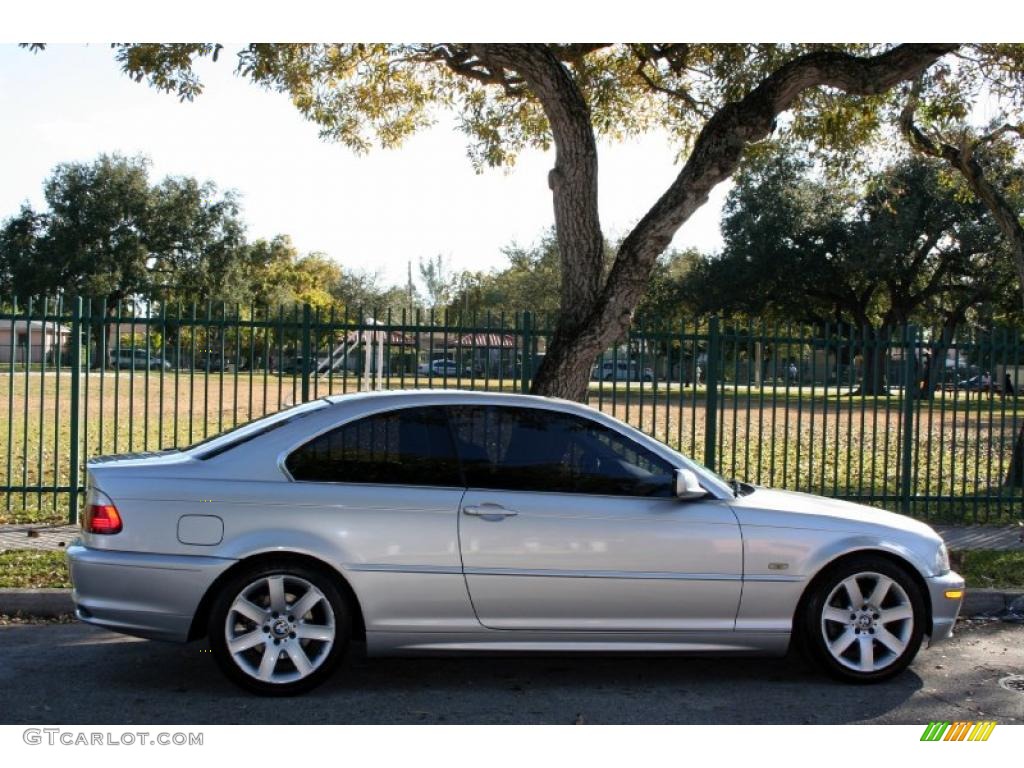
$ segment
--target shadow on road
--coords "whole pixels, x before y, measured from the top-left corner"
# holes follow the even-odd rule
[[[19,680],[21,695],[17,703],[0,701],[0,722],[113,723],[647,723],[843,723],[882,718],[902,708],[924,685],[913,669],[884,685],[854,686],[834,682],[794,659],[647,657],[571,655],[512,657],[366,659],[357,650],[330,681],[316,690],[281,707],[281,700],[255,697],[233,686],[221,675],[205,643],[184,646],[126,639],[79,624],[49,630],[43,627],[6,627],[0,648],[11,661],[0,670],[0,685],[6,689]]]

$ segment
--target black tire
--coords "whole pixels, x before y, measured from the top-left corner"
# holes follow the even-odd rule
[[[835,678],[852,683],[871,683],[890,679],[904,670],[913,660],[920,648],[925,630],[926,605],[924,595],[906,568],[884,557],[867,554],[846,559],[829,568],[817,579],[804,605],[800,619],[798,645],[814,663]],[[887,578],[899,588],[889,587],[877,605],[870,601],[876,586]],[[849,590],[843,585],[846,580],[853,581],[862,597],[861,606],[853,605]],[[849,640],[850,644],[840,653],[829,650],[841,648]],[[885,619],[900,616],[909,612],[908,619]],[[823,615],[826,610],[843,622]],[[838,616],[840,610],[849,616]]]
[[[329,678],[345,654],[351,638],[352,610],[332,577],[320,569],[285,561],[280,562],[266,561],[240,571],[223,585],[211,606],[208,635],[211,651],[224,674],[237,685],[259,695],[272,696],[288,696],[304,693],[319,685]],[[285,599],[292,598],[287,607],[297,604],[298,595],[287,590],[302,587],[301,581],[307,582],[321,592],[331,614],[320,602],[308,615],[316,622],[318,616],[333,618],[334,639],[329,646],[318,640],[303,640],[293,635],[284,635],[274,644],[282,648],[273,669],[293,667],[295,674],[301,674],[292,661],[287,643],[300,643],[304,648],[322,652],[313,670],[299,679],[274,682],[260,680],[242,667],[228,647],[228,615],[236,598],[248,587],[274,576],[284,576]],[[275,635],[256,625],[253,630],[264,632],[269,640],[251,649],[256,656],[271,650],[270,641]],[[282,613],[282,618],[294,619],[302,624],[301,617],[288,617]],[[239,621],[237,613],[232,621]]]

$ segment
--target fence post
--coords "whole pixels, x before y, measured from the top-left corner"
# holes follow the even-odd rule
[[[910,514],[912,488],[912,475],[914,444],[913,436],[914,396],[914,387],[916,383],[916,348],[917,330],[914,325],[904,326],[903,341],[904,368],[903,375],[903,412],[901,422],[902,431],[900,489],[900,511],[904,514]]]
[[[709,320],[707,359],[705,374],[706,393],[705,404],[705,447],[703,463],[714,472],[716,461],[718,390],[719,319],[718,315],[712,315]]]
[[[80,442],[80,388],[81,366],[81,333],[82,299],[77,295],[72,305],[71,358],[71,380],[69,468],[70,472],[69,485],[69,524],[76,524],[78,517]]]
[[[311,344],[311,307],[309,303],[303,303],[303,309],[301,351],[302,360],[301,367],[302,372],[301,391],[302,402],[308,402],[310,395],[310,366]]]
[[[522,317],[522,347],[521,380],[520,384],[521,392],[525,394],[529,393],[530,385],[530,380],[532,376],[532,356],[531,349],[532,345],[531,332],[531,313],[528,311],[524,311]]]

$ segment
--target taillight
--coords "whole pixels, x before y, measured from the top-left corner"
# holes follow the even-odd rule
[[[109,535],[121,532],[123,525],[119,512],[110,499],[101,493],[95,492],[87,503],[82,522],[83,530],[88,533]]]

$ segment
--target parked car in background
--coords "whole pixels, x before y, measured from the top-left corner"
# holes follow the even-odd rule
[[[459,366],[453,360],[447,359],[439,359],[419,365],[419,375],[449,377],[458,377],[460,374]]]
[[[637,362],[617,361],[604,361],[601,365],[595,368],[591,378],[606,381],[641,381],[650,382],[654,380],[653,370],[649,367],[641,367]]]
[[[244,369],[244,365],[227,356],[222,356],[216,353],[212,353],[201,357],[196,361],[195,368],[212,372],[232,372]]]
[[[154,370],[172,370],[174,366],[153,350],[133,348],[123,348],[111,352],[110,367],[115,369]]]
[[[181,451],[90,459],[81,538],[67,550],[77,617],[102,627],[144,637],[182,642],[207,637],[216,662],[233,681],[256,693],[276,695],[305,691],[328,678],[352,641],[364,641],[368,653],[653,652],[783,655],[794,640],[829,674],[855,683],[884,680],[907,668],[926,639],[934,645],[952,634],[965,583],[952,571],[942,537],[921,521],[854,503],[730,482],[646,434],[583,404],[524,395],[425,389],[331,396],[287,409]]]
[[[279,367],[276,369],[278,373],[291,375],[302,374],[304,369],[303,358],[301,355],[282,356]],[[306,366],[311,374],[315,373],[321,364],[321,360],[314,356],[309,356],[306,360]]]
[[[1001,393],[1002,389],[999,384],[993,381],[992,377],[988,374],[982,373],[966,379],[958,381],[951,388],[969,393],[973,392],[980,393],[997,394]]]

